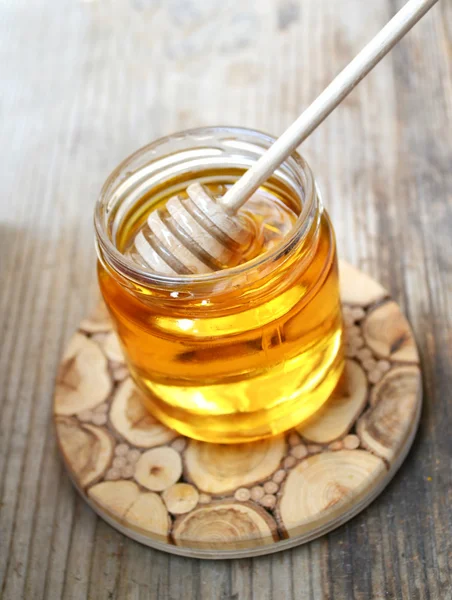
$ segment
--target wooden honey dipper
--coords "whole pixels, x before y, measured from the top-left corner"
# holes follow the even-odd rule
[[[259,187],[277,168],[317,127],[388,52],[438,0],[410,0],[339,74],[301,115],[273,144],[260,158],[221,198],[214,199],[200,183],[193,183],[187,187],[188,198],[171,197],[163,208],[150,213],[147,223],[150,230],[145,234],[140,230],[135,239],[135,248],[146,263],[153,271],[166,275],[206,273],[236,264],[249,246],[253,235],[241,220],[235,216],[239,209]]]

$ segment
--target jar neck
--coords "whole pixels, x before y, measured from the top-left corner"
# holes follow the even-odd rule
[[[177,303],[180,298],[189,296],[194,299],[220,297],[227,291],[236,290],[238,295],[246,289],[247,295],[262,293],[270,283],[275,286],[281,278],[281,285],[309,264],[315,251],[322,208],[309,167],[296,152],[280,166],[266,183],[266,188],[274,191],[297,210],[299,216],[290,234],[273,249],[237,267],[202,275],[183,275],[170,277],[151,273],[141,268],[118,250],[118,237],[125,220],[135,214],[147,212],[165,196],[178,193],[195,180],[205,183],[234,183],[273,143],[274,139],[256,131],[236,128],[219,127],[192,130],[159,140],[137,152],[121,164],[110,176],[104,186],[96,206],[95,218],[96,242],[99,259],[105,269],[133,294]]]

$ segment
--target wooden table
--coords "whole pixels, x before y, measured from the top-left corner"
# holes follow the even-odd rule
[[[10,0],[0,5],[1,132],[0,163],[2,199],[0,205],[1,398],[0,469],[0,587],[3,599],[131,599],[186,600],[451,599],[451,437],[448,419],[452,381],[452,146],[452,2],[442,0],[306,143],[303,150],[318,179],[336,228],[340,254],[384,283],[405,310],[415,330],[422,357],[425,379],[425,401],[420,430],[408,459],[386,491],[361,515],[331,534],[299,548],[268,557],[228,562],[208,562],[179,558],[145,548],[118,533],[96,517],[74,491],[58,457],[50,419],[54,377],[63,347],[97,295],[92,222],[93,205],[104,179],[122,158],[158,136],[188,127],[209,124],[239,124],[279,134],[401,5],[403,0],[233,0],[68,0],[33,2]]]

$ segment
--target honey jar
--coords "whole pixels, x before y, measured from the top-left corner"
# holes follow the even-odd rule
[[[143,401],[152,415],[180,433],[200,440],[219,443],[245,442],[278,434],[310,418],[328,399],[339,381],[344,366],[343,335],[335,240],[331,222],[323,206],[309,165],[294,152],[240,210],[239,216],[253,233],[253,242],[239,264],[202,274],[187,273],[171,276],[152,272],[134,249],[133,240],[146,223],[147,216],[171,196],[184,193],[190,182],[201,182],[213,196],[223,194],[275,141],[268,135],[244,128],[214,127],[186,131],[156,141],[127,158],[107,179],[95,209],[95,225],[98,256],[98,274],[101,291],[117,332],[132,376],[143,393]]]

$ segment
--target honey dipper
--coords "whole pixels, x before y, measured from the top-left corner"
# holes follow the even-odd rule
[[[170,198],[163,209],[154,210],[149,216],[147,223],[150,230],[145,234],[140,230],[135,239],[135,248],[146,263],[153,271],[166,275],[206,273],[217,270],[226,265],[232,266],[249,245],[252,234],[235,214],[257,189],[277,168],[317,127],[391,49],[438,0],[409,0],[404,6],[339,74],[298,118],[273,144],[245,174],[220,198],[214,199],[200,183],[193,183],[187,187],[188,198],[174,197]]]

